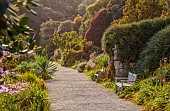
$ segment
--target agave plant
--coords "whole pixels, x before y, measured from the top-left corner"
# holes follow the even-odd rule
[[[37,68],[40,75],[41,73],[41,75],[43,79],[47,79],[51,78],[52,74],[57,71],[57,65],[45,57],[43,56],[38,56],[36,57],[36,61],[38,68]]]

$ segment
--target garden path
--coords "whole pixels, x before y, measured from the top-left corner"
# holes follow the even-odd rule
[[[139,111],[141,107],[134,104],[128,101],[122,100],[124,99],[119,99],[117,95],[115,93],[107,91],[107,89],[106,89],[100,85],[90,80],[89,79],[85,74],[81,73],[79,73],[75,70],[70,69],[68,68],[62,67],[58,65],[58,70],[53,77],[53,79],[51,80],[46,81],[48,89],[51,102],[51,107],[52,111]]]

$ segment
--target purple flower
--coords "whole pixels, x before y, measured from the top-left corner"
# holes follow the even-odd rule
[[[7,75],[11,74],[10,73],[9,69],[8,71],[7,69],[4,73]]]
[[[23,83],[24,88],[25,87],[28,87],[30,85],[27,83]]]
[[[0,68],[0,73],[3,73],[4,71],[4,69],[2,68]]]
[[[1,88],[0,90],[0,94],[4,92]]]
[[[19,91],[13,90],[15,91],[9,91],[9,94],[19,94],[21,92]]]
[[[9,91],[8,87],[2,86],[1,85],[1,90],[3,90],[3,92],[8,92]]]
[[[0,75],[3,77],[6,75],[4,73]]]
[[[88,64],[92,64],[93,62],[94,61],[90,60],[86,63]]]
[[[161,60],[165,63],[169,62],[168,61],[168,57],[167,59],[166,57]]]
[[[3,51],[3,56],[10,55],[10,52],[6,51]]]

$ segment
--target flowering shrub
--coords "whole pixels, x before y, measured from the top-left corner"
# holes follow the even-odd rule
[[[7,51],[3,51],[3,55],[0,59],[0,67],[5,69],[8,70],[12,69],[12,68],[16,67],[16,66],[18,63],[17,58],[12,55],[11,54],[11,53]]]
[[[16,94],[18,94],[22,92],[22,91],[26,91],[24,90],[30,85],[28,83],[24,83],[18,82],[15,84],[9,84],[1,85],[0,88],[0,94],[3,93]]]
[[[13,110],[17,111],[24,110],[24,111],[30,109],[28,110],[35,111],[45,111],[49,110],[49,106],[50,104],[48,100],[48,96],[46,91],[46,87],[45,83],[38,78],[37,77],[37,76],[31,73],[24,73],[26,74],[19,75],[14,78],[11,78],[10,74],[4,76],[4,81],[2,85],[0,85],[0,111],[2,110],[6,110],[8,111]],[[6,71],[4,72],[9,72],[7,71]],[[21,81],[23,82],[20,82]]]

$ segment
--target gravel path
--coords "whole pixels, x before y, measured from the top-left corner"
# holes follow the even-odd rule
[[[123,99],[119,99],[117,95],[113,92],[109,92],[104,88],[98,84],[90,80],[89,79],[85,74],[79,73],[75,70],[58,66],[58,70],[52,80],[47,81],[46,80],[49,93],[49,95],[51,99],[51,105],[52,111],[139,111],[140,107],[128,101],[124,101]]]

